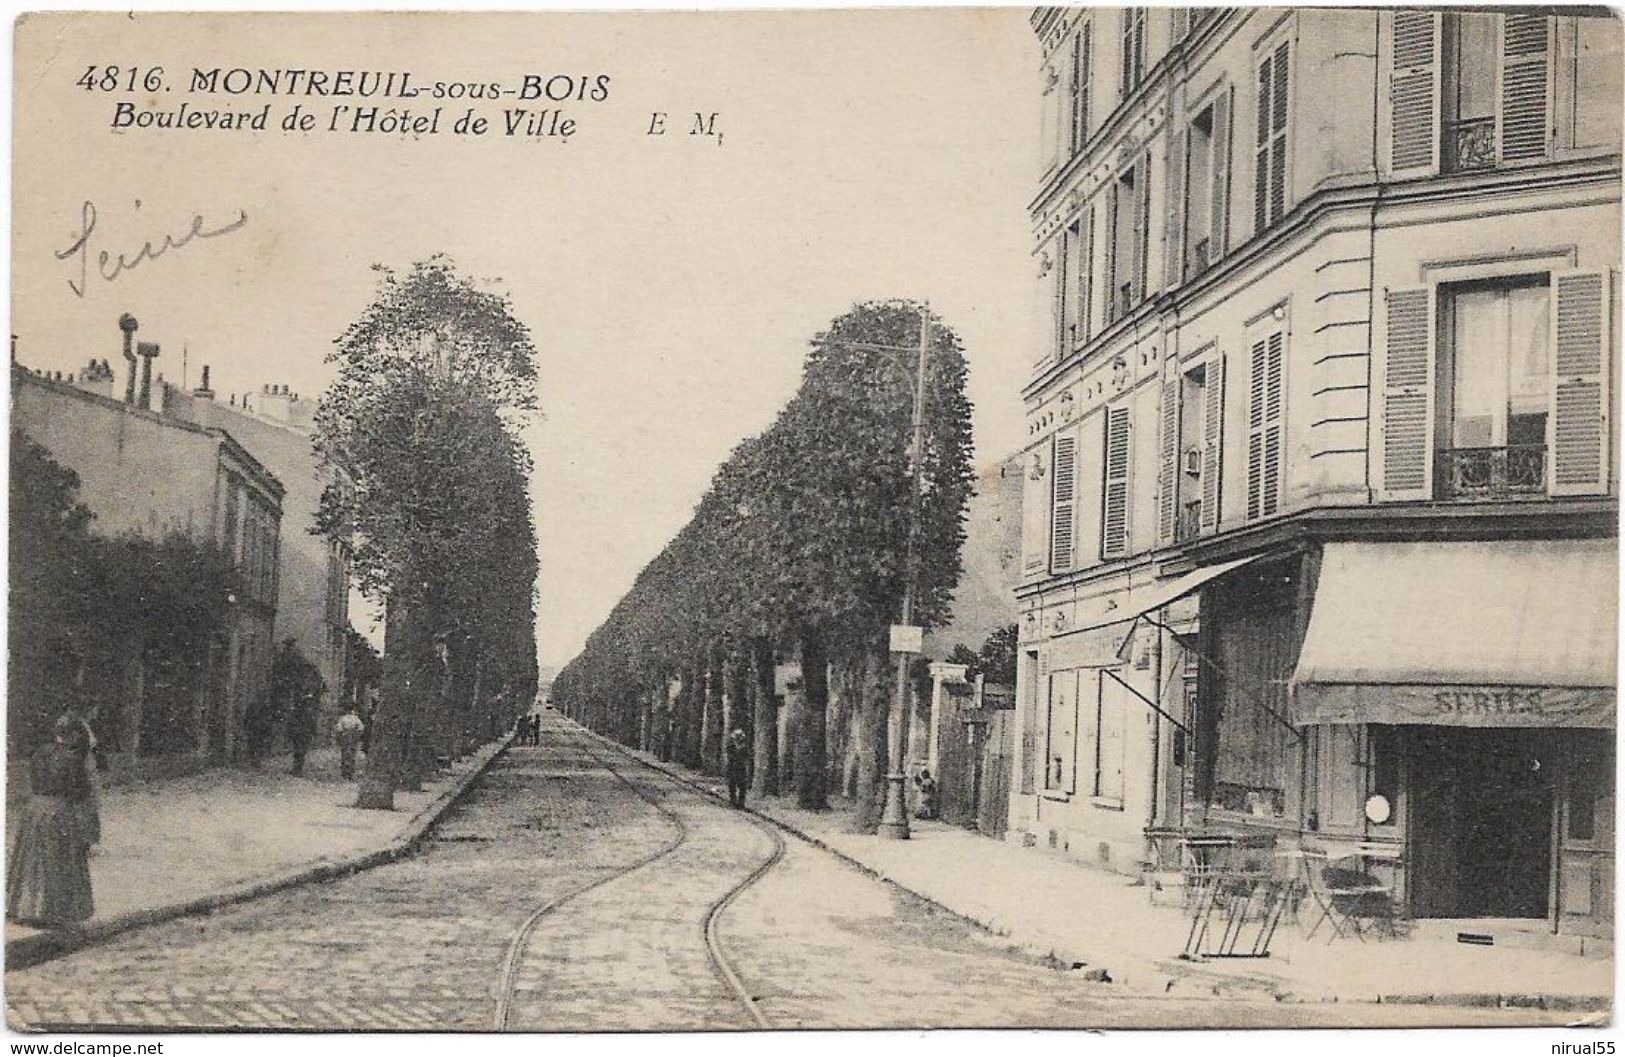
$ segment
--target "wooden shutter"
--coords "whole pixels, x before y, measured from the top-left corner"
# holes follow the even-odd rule
[[[1054,444],[1050,566],[1053,573],[1069,572],[1073,568],[1076,476],[1076,434],[1070,433],[1055,437]]]
[[[1434,301],[1430,287],[1388,291],[1386,301],[1385,358],[1382,375],[1381,441],[1382,463],[1378,492],[1384,500],[1412,500],[1432,498],[1433,383],[1435,366]]]
[[[1543,158],[1547,155],[1550,131],[1549,100],[1551,81],[1549,68],[1551,20],[1543,14],[1507,14],[1502,17],[1500,130],[1497,138],[1503,162]]]
[[[1420,176],[1437,172],[1439,164],[1440,134],[1441,64],[1440,60],[1441,18],[1439,14],[1411,10],[1392,12],[1393,66],[1390,83],[1391,130],[1389,164],[1390,174],[1397,176]]]
[[[1216,531],[1220,522],[1223,462],[1225,363],[1224,356],[1216,353],[1208,362],[1204,375],[1204,431],[1201,477],[1200,531],[1204,533]]]
[[[1254,188],[1254,233],[1264,231],[1268,222],[1268,176],[1270,168],[1270,121],[1273,73],[1273,56],[1267,56],[1259,66],[1256,86],[1256,106]]]
[[[1090,121],[1091,69],[1091,23],[1085,22],[1074,36],[1071,91],[1072,101],[1072,148],[1074,153],[1082,149],[1088,138]]]
[[[1189,201],[1185,193],[1186,177],[1185,169],[1188,146],[1188,131],[1170,131],[1167,160],[1168,185],[1166,199],[1167,217],[1164,254],[1165,274],[1164,288],[1171,288],[1183,280],[1185,271],[1184,230],[1188,221]]]
[[[1092,332],[1093,279],[1095,251],[1095,208],[1091,205],[1082,216],[1082,243],[1078,274],[1079,339],[1086,341]]]
[[[1281,451],[1282,367],[1284,337],[1281,331],[1274,331],[1253,341],[1250,349],[1247,516],[1249,520],[1272,515],[1278,511],[1281,474]]]
[[[1159,445],[1158,506],[1158,545],[1168,545],[1174,541],[1178,512],[1179,451],[1181,379],[1177,374],[1172,381],[1165,382],[1162,388]]]
[[[1212,227],[1209,248],[1209,267],[1223,257],[1227,249],[1230,184],[1230,157],[1232,148],[1229,115],[1232,90],[1220,93],[1213,103],[1212,114],[1212,187],[1210,209]]]
[[[1126,407],[1111,407],[1106,410],[1102,534],[1102,559],[1125,556],[1128,549],[1129,484],[1131,461],[1130,438],[1130,409]]]
[[[1288,82],[1289,67],[1288,43],[1282,42],[1274,53],[1271,116],[1271,151],[1269,181],[1269,224],[1275,224],[1285,212],[1287,167],[1288,160],[1287,137],[1289,87]]]
[[[1555,308],[1553,315],[1553,413],[1549,419],[1550,491],[1553,496],[1606,494],[1609,490],[1610,396],[1611,361],[1610,353],[1611,325],[1609,309],[1610,275],[1600,271],[1564,271],[1553,274]]]
[[[1147,295],[1148,235],[1150,223],[1149,206],[1150,159],[1149,152],[1137,164],[1134,171],[1133,193],[1132,264],[1129,280],[1132,285],[1132,292],[1128,309],[1138,305]]]
[[[1119,281],[1117,273],[1118,205],[1120,181],[1114,180],[1107,191],[1107,235],[1105,245],[1104,275],[1107,283],[1105,322],[1108,326],[1118,318],[1119,299],[1118,295]]]
[[[1045,487],[1050,479],[1043,471],[1046,463],[1044,446],[1029,451],[1022,466],[1023,482],[1022,578],[1026,580],[1040,577],[1046,569],[1051,512],[1049,489]]]

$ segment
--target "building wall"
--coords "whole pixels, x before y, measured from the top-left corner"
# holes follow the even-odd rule
[[[166,393],[165,413],[183,420],[225,429],[283,482],[285,489],[280,543],[281,565],[276,598],[276,640],[293,638],[302,654],[317,667],[326,685],[319,731],[325,735],[345,705],[339,699],[345,685],[347,654],[344,632],[348,623],[349,559],[345,546],[311,532],[328,476],[318,471],[309,427],[308,401],[279,392],[257,394],[253,412],[206,397],[171,390]]]
[[[1194,16],[1178,9],[1144,9],[1145,79],[1123,92],[1123,29],[1139,26],[1135,10],[1037,9],[1032,18],[1045,52],[1039,90],[1045,116],[1038,195],[1032,206],[1037,300],[1052,325],[1023,392],[1028,414],[1019,595],[1023,661],[1017,767],[1043,765],[1049,679],[1095,649],[1078,630],[1126,611],[1130,593],[1315,512],[1370,510],[1434,500],[1384,480],[1385,451],[1395,450],[1404,423],[1385,384],[1390,296],[1460,278],[1579,268],[1600,270],[1605,295],[1617,288],[1620,183],[1619,26],[1616,20],[1560,18],[1498,24],[1545,49],[1547,139],[1532,156],[1459,172],[1441,159],[1442,16],[1423,12],[1250,9]],[[1149,772],[1129,782],[1147,793],[1115,815],[1047,795],[1031,775],[1012,781],[1012,833],[1098,859],[1100,843],[1126,844],[1192,807],[1193,775],[1173,765],[1174,720],[1184,721],[1187,650],[1160,629],[1160,681],[1126,660],[1115,670],[1174,718],[1162,719],[1143,701],[1128,760]],[[1312,785],[1291,813],[1344,816],[1365,731],[1310,731],[1294,749]],[[1073,134],[1081,34],[1090,39],[1087,127]],[[1144,264],[1122,305],[1107,300],[1124,258]],[[1604,450],[1605,481],[1573,494],[1617,498],[1618,458]],[[1415,85],[1431,93],[1432,135],[1416,139]],[[1501,78],[1499,142],[1516,116]],[[1619,313],[1607,316],[1608,356],[1618,358]],[[1255,219],[1259,172],[1266,176],[1263,220]],[[1128,222],[1128,242],[1113,237],[1112,215]],[[1207,263],[1193,255],[1192,238],[1207,237]],[[1496,70],[1524,59],[1501,55],[1489,60]],[[1436,61],[1419,73],[1414,57],[1425,51]],[[1277,414],[1252,422],[1254,403]],[[1194,500],[1188,531],[1178,516]],[[1194,610],[1185,630],[1202,633]]]
[[[225,633],[207,659],[208,674],[195,710],[200,754],[220,763],[240,757],[243,745],[243,721],[251,702],[267,688],[276,609],[282,488],[274,477],[226,433],[132,406],[73,385],[45,380],[22,369],[12,370],[12,422],[48,450],[54,459],[79,475],[81,500],[95,516],[91,530],[106,537],[130,533],[155,541],[175,532],[223,548],[245,582],[242,596],[233,600]],[[127,751],[139,751],[141,673],[136,671],[126,680],[126,700],[121,703],[116,741]]]

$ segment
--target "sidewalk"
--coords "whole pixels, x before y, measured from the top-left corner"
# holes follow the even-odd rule
[[[1612,958],[1545,950],[1463,945],[1447,929],[1421,929],[1409,939],[1329,941],[1326,927],[1309,940],[1302,934],[1318,915],[1304,911],[1304,926],[1282,923],[1268,959],[1181,961],[1190,922],[1173,892],[1153,905],[1148,889],[1133,878],[1080,864],[1047,850],[1021,847],[933,821],[916,821],[909,841],[892,841],[850,832],[850,806],[834,800],[830,812],[804,811],[786,796],[750,805],[760,815],[880,877],[1065,966],[1105,971],[1115,985],[1141,993],[1303,1002],[1379,1002],[1537,1007],[1591,1012],[1611,1010],[1614,983]],[[726,788],[716,781],[634,751],[636,757],[722,796]]]
[[[7,922],[5,926],[5,969],[22,968],[140,926],[259,897],[298,884],[335,877],[394,859],[412,850],[420,838],[506,746],[506,739],[486,745],[427,783],[421,793],[396,793],[394,812],[355,810],[356,784],[339,778],[336,750],[319,751],[308,756],[304,776],[292,777],[286,755],[268,760],[260,771],[221,768],[100,793],[102,843],[92,850],[90,861],[96,916],[72,933],[46,932]]]

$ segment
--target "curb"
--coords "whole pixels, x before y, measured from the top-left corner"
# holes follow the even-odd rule
[[[1244,991],[1285,1004],[1331,1004],[1335,1003],[1445,1006],[1467,1008],[1517,1008],[1581,1012],[1607,1012],[1612,1010],[1611,999],[1601,996],[1577,996],[1537,993],[1515,994],[1463,993],[1431,994],[1374,994],[1364,998],[1330,994],[1317,995],[1296,993],[1285,982],[1255,975],[1234,975],[1206,972],[1185,963],[1176,965],[1163,960],[1138,959],[1136,969],[1147,970],[1161,977],[1162,990],[1141,986],[1129,989],[1149,993],[1165,993],[1182,981],[1220,997],[1222,992]],[[1027,955],[1069,966],[1088,966],[1092,971],[1110,968],[1095,965],[1084,952],[1071,949],[1068,945],[1019,939],[994,917],[980,918],[949,906],[898,881],[878,869],[834,847],[827,842],[757,808],[747,807],[746,812],[845,862],[861,872],[986,933],[1006,940]],[[580,729],[635,760],[720,801],[721,792],[673,764],[645,759],[642,753],[576,723]]]
[[[28,968],[73,952],[100,944],[124,932],[253,900],[304,884],[330,881],[400,859],[417,850],[428,831],[510,745],[512,732],[497,740],[478,762],[443,792],[413,815],[384,847],[338,860],[323,858],[287,869],[270,877],[247,881],[184,901],[157,907],[136,909],[68,932],[43,932],[5,944],[4,971]]]

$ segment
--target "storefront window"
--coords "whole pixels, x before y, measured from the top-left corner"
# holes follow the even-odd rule
[[[1608,779],[1613,770],[1611,755],[1606,749],[1578,750],[1571,764],[1567,790],[1566,835],[1569,840],[1587,842],[1597,839],[1597,808],[1599,800],[1605,795]]]

